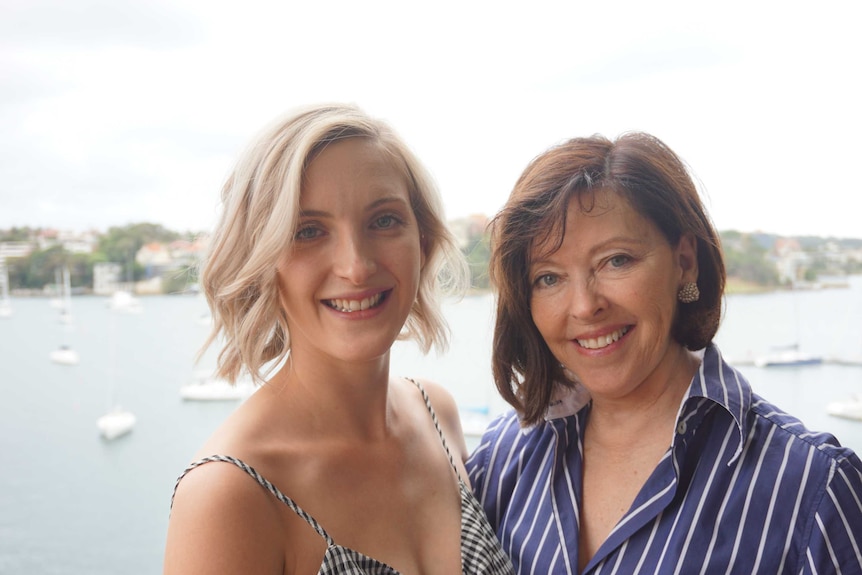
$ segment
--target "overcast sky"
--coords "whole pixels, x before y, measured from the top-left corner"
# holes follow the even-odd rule
[[[450,219],[476,213],[492,214],[502,205],[521,170],[537,153],[567,138],[598,133],[611,137],[630,130],[645,130],[664,140],[693,168],[718,229],[862,238],[858,168],[862,154],[859,10],[852,0],[710,3],[649,1],[411,2],[140,0],[0,0],[0,228],[23,225],[81,230],[147,221],[179,231],[209,229],[214,221],[220,186],[245,143],[270,119],[298,106],[325,101],[352,102],[393,124],[438,180]]]

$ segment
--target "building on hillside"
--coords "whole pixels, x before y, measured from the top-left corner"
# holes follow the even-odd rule
[[[176,267],[168,248],[165,244],[158,242],[151,242],[142,246],[135,255],[135,261],[144,268],[144,279],[149,279],[163,275],[167,271]]]
[[[35,238],[35,243],[38,250],[45,250],[57,246],[62,246],[63,249],[71,253],[81,253],[86,254],[93,253],[98,246],[99,236],[98,232],[92,230],[85,232],[77,232],[69,230],[59,230],[51,228],[46,228],[37,231]]]
[[[121,289],[122,266],[118,263],[110,262],[94,263],[93,276],[93,293],[96,295],[110,295]]]
[[[197,285],[191,280],[194,276],[193,270],[197,267],[208,243],[208,237],[202,236],[193,241],[183,240],[176,240],[169,243],[152,242],[142,246],[136,255],[136,262],[144,268],[144,278],[136,286],[139,293],[155,293],[196,291]]]
[[[24,257],[28,256],[33,250],[33,244],[28,241],[8,241],[6,242],[0,242],[0,258],[4,259]]]
[[[783,284],[788,284],[795,285],[804,280],[806,271],[810,265],[811,261],[811,256],[802,250],[800,243],[796,239],[790,238],[777,238],[772,250],[772,255],[779,277],[779,281]]]

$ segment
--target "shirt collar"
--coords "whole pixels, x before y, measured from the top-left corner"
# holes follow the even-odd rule
[[[742,451],[744,438],[748,436],[750,424],[746,414],[750,409],[752,401],[752,390],[750,384],[741,373],[725,362],[719,349],[711,342],[704,350],[700,367],[694,376],[680,410],[678,421],[688,417],[703,403],[700,399],[703,398],[724,409],[732,416],[738,431],[738,442],[737,447],[729,463],[735,461]]]
[[[556,384],[553,392],[552,397],[545,415],[545,420],[549,421],[574,415],[590,402],[591,398],[589,391],[579,382],[575,381],[571,387]]]
[[[705,349],[698,353],[701,359],[700,367],[694,376],[687,392],[683,399],[677,419],[677,423],[688,419],[698,407],[704,403],[699,399],[704,398],[728,411],[733,418],[739,431],[737,447],[731,460],[732,463],[741,453],[744,440],[748,433],[748,424],[745,415],[750,408],[752,392],[750,384],[738,371],[725,362],[719,350],[714,344],[710,343]],[[544,419],[549,421],[574,415],[590,402],[591,398],[587,389],[577,381],[570,387],[556,385]]]

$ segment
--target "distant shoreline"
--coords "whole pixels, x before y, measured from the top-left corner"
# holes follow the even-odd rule
[[[725,288],[725,295],[752,295],[784,291],[804,291],[830,289],[844,289],[849,288],[849,282],[834,277],[828,280],[800,283],[793,287],[783,286],[767,286],[735,278],[728,277]],[[34,289],[30,290],[15,289],[11,291],[10,296],[18,298],[56,298],[56,294]],[[470,288],[463,293],[464,297],[473,297],[493,294],[495,290],[488,288]],[[182,296],[199,295],[194,291],[186,292],[158,293],[142,293],[134,295],[141,297],[160,295]],[[95,294],[90,290],[78,288],[73,288],[73,296],[109,297],[109,294]]]
[[[835,279],[831,279],[827,281],[802,282],[793,286],[766,286],[734,278],[727,278],[725,289],[725,295],[740,295],[769,293],[783,291],[805,291],[829,289],[845,289],[850,287],[849,282]]]

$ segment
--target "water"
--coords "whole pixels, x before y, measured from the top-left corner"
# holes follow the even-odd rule
[[[58,313],[44,299],[15,299],[15,316],[0,322],[0,527],[0,574],[139,575],[160,573],[172,483],[199,446],[236,404],[183,403],[177,391],[193,374],[192,358],[208,329],[198,322],[206,307],[200,299],[189,295],[145,298],[141,315],[125,315],[109,312],[106,298],[74,298],[75,325],[70,332],[56,321]],[[844,357],[862,358],[862,277],[855,277],[849,289],[728,297],[725,321],[716,339],[726,356],[739,358],[768,351],[771,346],[799,342],[805,352]],[[391,367],[394,374],[426,377],[445,384],[464,408],[489,406],[492,413],[505,409],[489,377],[493,298],[487,295],[469,297],[446,308],[454,333],[448,354],[421,356],[412,343],[397,343]],[[862,423],[831,418],[824,410],[827,403],[862,390],[862,367],[824,365],[792,369],[741,367],[757,391],[813,428],[833,432],[844,443],[862,452]],[[108,443],[99,438],[94,422],[107,408],[112,387],[117,400],[136,414],[138,421],[132,434]],[[48,361],[49,352],[66,342],[82,357],[78,366],[61,366]],[[214,354],[207,354],[202,366],[212,366]]]

